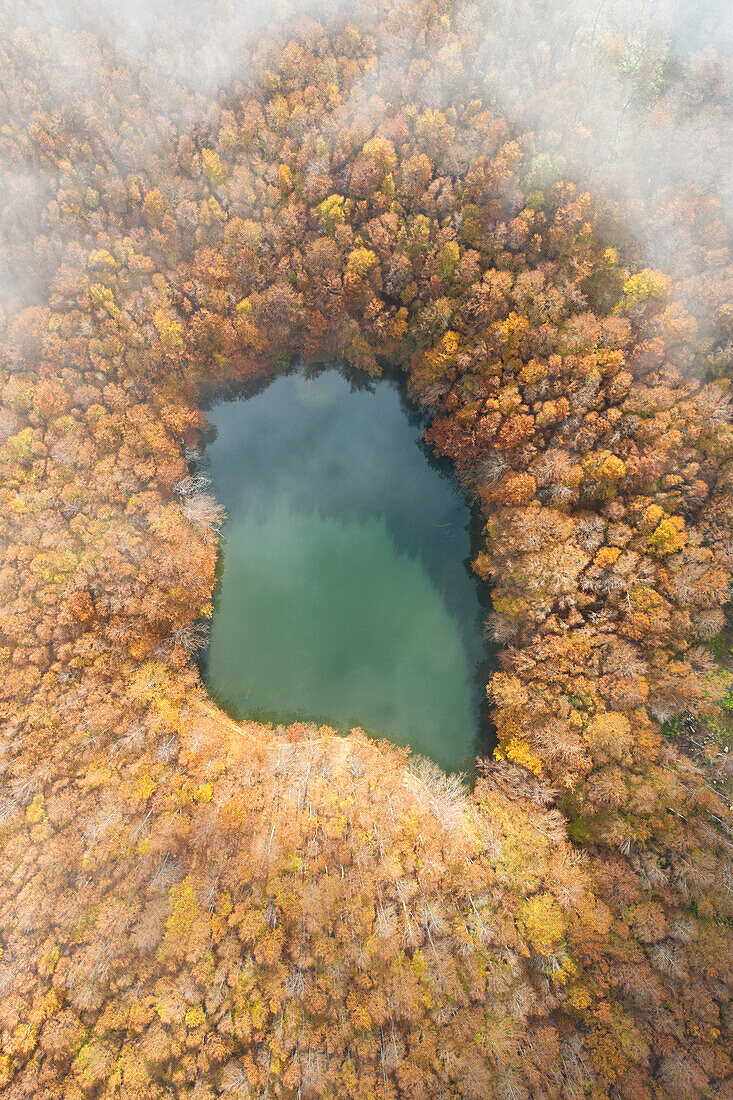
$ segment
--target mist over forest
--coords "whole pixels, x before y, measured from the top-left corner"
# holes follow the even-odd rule
[[[452,6],[457,34],[462,38],[460,83],[417,81],[419,104],[427,109],[448,105],[469,77],[514,124],[534,135],[535,148],[546,157],[545,171],[564,174],[621,200],[628,226],[648,257],[681,275],[699,274],[701,265],[685,219],[664,217],[661,207],[683,188],[702,192],[715,204],[723,233],[730,234],[731,180],[729,85],[733,33],[727,5],[711,0],[694,5],[678,0],[663,3],[593,2],[511,4],[486,1]],[[109,157],[123,169],[137,168],[135,148],[120,148],[115,115],[108,117],[109,71],[119,64],[126,72],[126,93],[145,111],[145,139],[162,148],[183,127],[204,123],[213,100],[234,82],[246,79],[259,52],[267,52],[289,21],[328,19],[369,29],[383,14],[374,4],[340,5],[321,0],[300,3],[226,2],[130,4],[63,2],[51,5],[8,0],[0,14],[6,40],[2,109],[6,123],[30,125],[35,106],[98,132]],[[358,79],[341,109],[372,112],[376,122],[400,87],[413,59],[436,55],[442,47],[401,25],[401,5],[389,4],[390,28],[368,73]],[[32,245],[54,186],[37,163],[14,164],[9,157],[3,172],[4,267],[12,264],[12,245]],[[22,74],[34,41],[40,41],[54,63],[40,78],[40,103],[29,103],[22,90]],[[12,297],[29,275],[12,266],[2,279],[3,295]],[[90,51],[100,57],[100,73],[89,64]],[[666,116],[655,127],[654,114]]]
[[[0,1097],[57,1100],[272,1100],[488,1100],[731,1100],[733,1096],[733,844],[733,624],[730,601],[733,562],[731,10],[719,0],[376,0],[308,2],[4,0],[0,19]],[[215,632],[230,528],[206,464],[215,402],[261,393],[287,373],[315,379],[328,366],[364,394],[399,375],[402,399],[375,405],[425,425],[424,452],[447,464],[472,517],[470,575],[488,594],[474,611],[496,658],[478,684],[493,729],[465,776],[357,727],[344,732],[287,708],[269,723],[233,714],[202,679],[202,656]],[[407,570],[419,551],[400,560],[423,626],[402,647],[435,683],[447,664],[421,579]],[[342,448],[337,498],[351,508],[370,474],[368,450]],[[286,488],[307,502],[319,459],[316,441]],[[304,573],[302,540],[284,546],[280,595]],[[309,446],[304,425],[260,448]],[[355,430],[323,419],[332,451]],[[284,640],[294,653],[311,628],[306,615]],[[328,639],[332,664],[353,656]],[[274,632],[248,636],[251,653]]]

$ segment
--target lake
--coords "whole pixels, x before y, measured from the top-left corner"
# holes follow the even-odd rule
[[[437,460],[421,438],[427,421],[408,404],[401,379],[353,382],[333,368],[310,377],[298,372],[279,377],[258,395],[217,402],[207,413],[216,435],[206,450],[206,468],[228,517],[223,527],[210,642],[201,666],[211,696],[234,715],[267,722],[317,721],[343,730],[356,726],[430,757],[447,770],[470,769],[477,751],[490,752],[484,692],[491,661],[482,630],[488,595],[472,571],[472,515],[446,462]]]

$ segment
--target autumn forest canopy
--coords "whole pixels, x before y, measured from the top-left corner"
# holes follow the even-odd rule
[[[116,1100],[495,1098],[499,1100],[731,1100],[733,1096],[733,800],[730,590],[733,506],[730,21],[722,3],[523,0],[371,0],[273,4],[8,0],[0,11],[0,715],[0,1096]],[[498,741],[470,784],[387,742],[306,722],[267,726],[228,717],[207,693],[196,660],[210,633],[223,506],[202,472],[208,408],[217,395],[261,390],[298,364],[376,379],[397,366],[427,428],[425,441],[450,463],[481,528],[472,570],[492,589],[485,629],[499,661],[484,687]]]

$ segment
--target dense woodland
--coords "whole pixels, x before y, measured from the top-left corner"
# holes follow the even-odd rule
[[[214,90],[162,62],[157,70],[83,15],[65,24],[34,4],[7,7],[0,30],[0,140],[3,246],[0,444],[2,775],[0,802],[0,1095],[10,1098],[416,1098],[731,1100],[733,1093],[731,771],[724,741],[729,676],[721,643],[732,563],[733,441],[729,396],[733,316],[725,200],[713,168],[730,161],[726,60],[708,43],[633,32],[574,6],[488,3],[469,9],[445,0],[368,0],[355,11],[324,6],[264,23],[237,44],[237,63]],[[474,568],[494,589],[489,631],[501,646],[501,668],[488,686],[499,745],[472,787],[389,745],[305,725],[274,729],[232,722],[208,701],[192,658],[207,635],[222,510],[195,469],[206,427],[201,401],[223,384],[264,381],[298,362],[339,361],[377,376],[386,362],[404,367],[412,399],[433,415],[428,439],[454,462],[467,497],[481,509],[486,535]],[[201,42],[226,32],[232,9],[211,4]],[[548,20],[536,44],[521,20]],[[654,170],[628,173],[644,150]],[[616,88],[623,110],[614,116],[606,88]]]

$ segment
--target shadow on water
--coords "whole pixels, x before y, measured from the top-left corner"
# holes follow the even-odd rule
[[[421,439],[430,419],[409,400],[405,378],[400,370],[388,367],[379,380],[360,372],[321,366],[288,372],[273,379],[211,391],[202,402],[212,421],[205,457],[199,465],[212,476],[214,491],[230,513],[221,534],[216,568],[212,644],[199,656],[198,664],[212,698],[235,719],[247,718],[275,726],[302,720],[344,729],[357,725],[372,735],[410,744],[414,750],[432,756],[442,767],[472,771],[470,757],[490,755],[496,741],[484,685],[497,665],[495,648],[484,639],[484,624],[490,608],[490,588],[473,573],[471,565],[480,548],[483,525],[478,509],[468,507],[451,464]],[[232,551],[230,572],[236,568],[240,522],[258,508],[261,519],[285,489],[289,493],[288,507],[300,522],[317,514],[326,525],[378,524],[385,529],[400,561],[418,563],[445,607],[462,646],[471,676],[473,748],[456,759],[442,744],[437,750],[409,735],[395,736],[387,721],[369,724],[364,715],[330,709],[289,707],[287,693],[272,706],[252,697],[252,690],[228,682],[215,648],[222,617],[222,596]],[[229,628],[228,649],[241,643],[233,634],[248,629],[244,621]],[[298,459],[283,471],[283,455]],[[349,458],[350,466],[342,468],[343,455]]]

